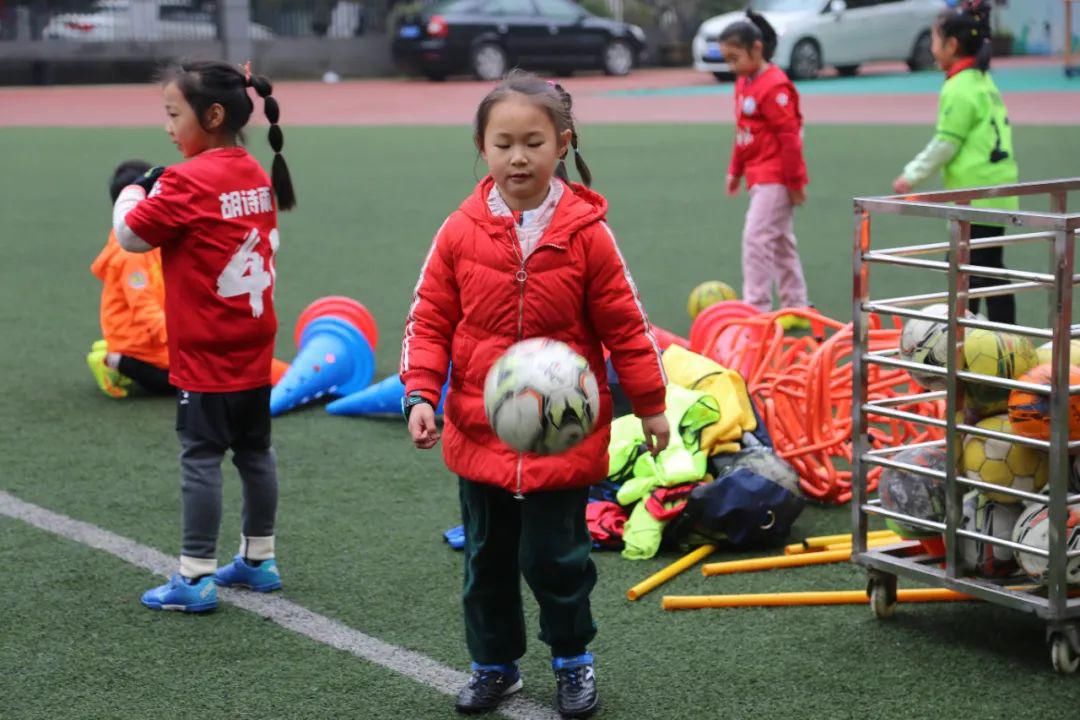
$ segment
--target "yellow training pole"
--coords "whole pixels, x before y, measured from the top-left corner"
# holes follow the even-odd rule
[[[712,554],[717,548],[713,545],[707,544],[701,546],[629,589],[626,594],[629,600],[635,601]]]
[[[666,610],[680,610],[718,608],[863,604],[870,602],[865,590],[850,590],[848,591],[824,591],[757,594],[689,596],[665,596],[662,600],[662,607]],[[972,596],[942,588],[917,588],[897,590],[897,601],[902,602],[930,602],[975,600]]]
[[[845,550],[821,551],[796,555],[773,556],[707,564],[702,567],[703,575],[709,576],[742,572],[752,572],[764,570],[849,561],[851,554],[851,548]]]
[[[785,554],[798,554],[811,551],[824,549],[826,545],[844,542],[851,544],[853,540],[852,534],[839,534],[835,535],[820,536],[807,538],[800,542],[785,546]],[[900,539],[893,531],[886,530],[872,531],[867,533],[868,540],[891,538]]]
[[[904,542],[904,540],[898,536],[893,536],[895,537],[868,540],[867,545],[868,548],[873,548],[896,544],[900,542]],[[849,541],[844,543],[837,543],[824,546],[823,550],[827,551],[842,550],[851,550],[853,546]]]

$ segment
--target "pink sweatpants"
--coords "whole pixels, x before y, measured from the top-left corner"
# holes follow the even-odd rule
[[[750,189],[750,202],[745,222],[742,244],[743,300],[763,312],[772,310],[772,289],[775,281],[782,308],[808,306],[807,290],[793,228],[793,206],[789,200],[787,188],[779,184],[759,184]]]

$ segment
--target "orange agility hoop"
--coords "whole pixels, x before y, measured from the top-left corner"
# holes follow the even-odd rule
[[[700,354],[706,354],[705,349],[708,341],[715,336],[715,332],[717,327],[735,319],[743,319],[757,316],[759,312],[756,308],[744,302],[737,300],[729,300],[716,303],[701,311],[695,319],[691,327],[689,341],[691,350]]]
[[[827,317],[812,308],[795,308],[751,315],[726,301],[706,309],[691,332],[691,342],[698,352],[743,375],[753,402],[774,443],[776,453],[794,466],[800,477],[800,486],[807,497],[818,502],[845,503],[851,498],[852,425],[852,326]],[[880,417],[867,429],[873,448],[940,439],[942,430],[913,421]],[[866,401],[885,400],[919,392],[906,371],[874,365],[868,368]],[[896,349],[902,326],[883,327],[880,318],[871,314],[868,324],[868,345],[871,352]],[[943,401],[923,401],[896,406],[919,417],[940,418],[945,414]],[[811,334],[799,337],[786,336],[778,320],[783,315],[796,315],[809,321]],[[882,468],[875,468],[869,475],[869,491],[874,490]]]
[[[377,325],[372,315],[363,304],[351,298],[344,296],[327,296],[314,301],[301,312],[294,329],[294,341],[299,348],[304,330],[311,321],[321,317],[334,316],[341,318],[351,323],[368,341],[373,349],[377,347],[378,337],[378,330]]]

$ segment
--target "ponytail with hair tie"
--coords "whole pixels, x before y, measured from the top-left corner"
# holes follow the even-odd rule
[[[942,37],[956,39],[961,55],[975,58],[975,67],[982,72],[988,72],[992,56],[992,34],[990,10],[986,0],[966,0],[958,7],[944,10],[939,17],[938,24]]]
[[[248,74],[248,83],[264,101],[264,114],[270,125],[268,133],[268,141],[274,153],[271,169],[271,179],[280,210],[289,210],[295,207],[296,199],[291,177],[282,154],[284,142],[283,133],[278,123],[280,118],[280,106],[272,95],[272,85],[266,77],[250,74],[250,62],[245,68]]]
[[[756,12],[749,7],[746,11],[746,19],[734,22],[725,27],[718,37],[719,43],[731,43],[749,52],[757,41],[762,44],[762,56],[765,61],[771,61],[777,48],[778,38],[776,31],[762,15]]]
[[[567,116],[570,120],[569,128],[571,132],[570,146],[574,154],[575,166],[583,184],[587,187],[591,187],[592,179],[592,174],[579,151],[579,140],[572,114],[572,97],[560,84],[550,81],[549,82],[559,94],[565,108]],[[560,161],[555,174],[564,181],[569,182],[564,159]]]

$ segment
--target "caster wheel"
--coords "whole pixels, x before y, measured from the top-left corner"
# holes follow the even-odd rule
[[[1067,637],[1062,634],[1056,634],[1051,637],[1050,644],[1051,660],[1055,671],[1064,674],[1075,674],[1080,667],[1080,655],[1073,648]]]
[[[888,588],[884,583],[876,582],[871,585],[869,596],[871,608],[878,619],[886,619],[892,616],[895,610],[896,606],[895,592],[890,593]]]

